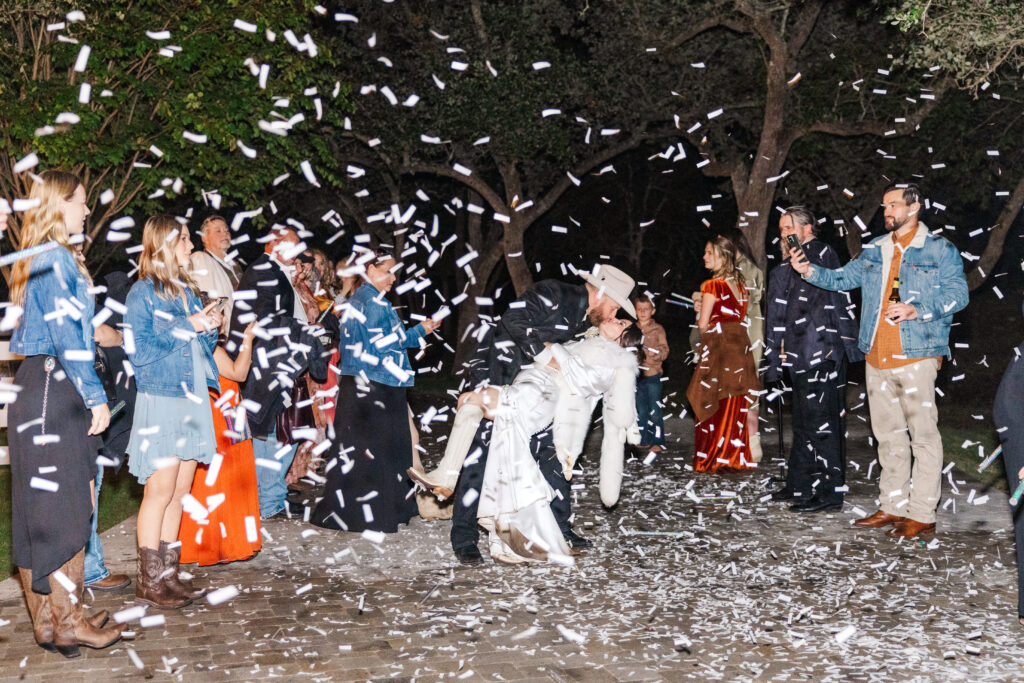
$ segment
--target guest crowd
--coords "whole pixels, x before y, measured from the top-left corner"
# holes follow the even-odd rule
[[[245,266],[232,249],[232,231],[224,217],[208,216],[198,228],[203,250],[194,250],[187,222],[165,214],[146,220],[136,271],[94,282],[82,256],[83,230],[89,211],[83,186],[72,174],[50,170],[38,176],[21,222],[22,249],[53,242],[59,246],[14,263],[9,306],[20,312],[10,349],[24,357],[14,382],[21,389],[9,413],[14,553],[38,645],[73,658],[81,647],[104,648],[119,640],[123,627],[83,610],[83,589],[120,590],[131,580],[105,568],[95,512],[105,468],[124,463],[145,489],[137,520],[136,602],[162,609],[181,608],[204,594],[179,568],[248,560],[261,551],[261,519],[282,516],[348,532],[395,533],[435,497],[451,499],[451,545],[461,563],[480,563],[479,528],[486,529],[492,559],[509,563],[544,560],[572,564],[572,554],[592,544],[574,531],[570,484],[596,402],[603,401],[604,434],[599,465],[601,501],[610,507],[618,501],[626,449],[635,449],[648,463],[667,447],[661,389],[670,348],[651,292],[636,293],[634,278],[608,264],[580,274],[580,283],[545,279],[529,289],[500,317],[469,328],[477,350],[461,370],[462,388],[442,462],[429,473],[418,462],[418,435],[406,392],[416,377],[408,350],[425,348],[441,321],[426,316],[408,327],[387,297],[403,267],[388,248],[360,248],[336,265],[289,227],[275,226],[261,239],[263,254]],[[969,302],[961,259],[954,245],[919,221],[922,198],[916,185],[887,187],[883,197],[886,231],[845,266],[817,234],[818,222],[807,207],[784,210],[778,224],[784,260],[765,278],[740,230],[723,231],[707,241],[703,263],[710,275],[692,299],[697,320],[691,342],[696,366],[686,394],[695,420],[694,471],[752,470],[761,459],[759,403],[783,395],[793,408],[793,431],[785,484],[771,496],[803,514],[842,509],[845,491],[845,380],[849,364],[866,360],[867,397],[881,471],[878,511],[854,524],[908,538],[934,533],[943,462],[935,399],[935,374],[948,356],[951,318]],[[1024,472],[1024,446],[1012,406],[1021,394],[1021,364],[1008,369],[996,413],[1012,486]],[[1017,515],[1018,560],[1024,547],[1024,519]],[[860,289],[860,316],[848,292]],[[309,481],[324,484],[322,495],[313,496]]]

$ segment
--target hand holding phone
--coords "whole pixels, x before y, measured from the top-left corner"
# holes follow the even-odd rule
[[[804,276],[810,273],[811,265],[804,252],[798,238],[795,234],[790,234],[786,236],[786,242],[789,249],[790,259],[790,263],[794,270]]]

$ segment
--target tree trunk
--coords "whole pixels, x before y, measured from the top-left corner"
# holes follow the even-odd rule
[[[522,295],[527,289],[533,285],[533,277],[526,259],[524,248],[524,232],[530,225],[513,212],[509,224],[505,225],[502,243],[504,250],[504,257],[517,297]]]
[[[492,241],[487,249],[475,260],[471,262],[474,278],[467,286],[465,290],[467,297],[458,307],[458,334],[453,368],[458,371],[470,357],[476,346],[475,338],[466,336],[466,331],[480,322],[480,307],[477,302],[477,297],[485,295],[492,276],[502,261],[503,253],[501,242]]]

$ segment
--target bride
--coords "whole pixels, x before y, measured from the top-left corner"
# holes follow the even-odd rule
[[[625,320],[609,318],[580,341],[550,345],[507,386],[490,387],[462,394],[443,460],[431,473],[408,470],[410,477],[442,498],[451,497],[480,419],[485,417],[494,421],[478,511],[479,524],[489,531],[491,558],[506,563],[547,560],[571,564],[573,560],[549,505],[553,495],[529,449],[530,437],[553,424],[555,448],[567,480],[571,478],[573,464],[581,451],[595,403],[604,397],[604,437],[601,462],[601,498],[609,507],[617,501],[622,478],[623,442],[639,443],[635,407],[635,380],[642,357],[642,335],[637,327]]]

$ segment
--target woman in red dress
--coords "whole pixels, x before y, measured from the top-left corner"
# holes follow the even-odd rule
[[[704,265],[714,276],[702,284],[697,323],[701,334],[698,363],[686,394],[696,417],[694,470],[713,472],[723,469],[746,470],[755,466],[749,455],[749,438],[746,422],[748,409],[755,405],[760,388],[746,330],[743,323],[747,307],[747,291],[736,265],[736,248],[728,238],[719,236],[707,243],[704,256]]]
[[[217,453],[210,464],[197,467],[190,494],[195,501],[186,502],[179,533],[182,564],[196,563],[200,566],[250,559],[261,549],[260,520],[256,470],[251,438],[248,432],[244,408],[240,406],[239,382],[245,380],[250,368],[254,324],[250,324],[246,331],[237,357],[233,362],[221,346],[215,348],[214,356],[219,371],[220,395],[211,394],[213,420],[217,443]]]

